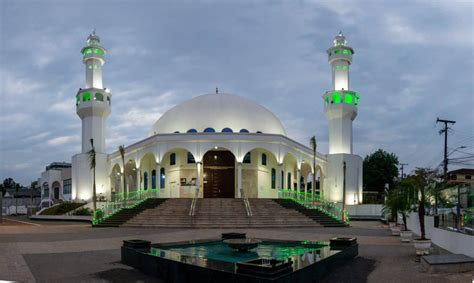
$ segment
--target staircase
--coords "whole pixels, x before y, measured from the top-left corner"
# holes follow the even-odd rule
[[[126,208],[121,210],[97,224],[93,227],[118,227],[142,212],[147,210],[154,209],[163,203],[168,199],[149,198],[144,201],[138,205],[132,208]]]
[[[287,209],[291,209],[296,211],[319,223],[324,227],[347,227],[348,225],[316,209],[310,209],[290,199],[274,199],[273,201],[283,207]]]
[[[270,199],[249,199],[253,214],[252,218],[247,216],[245,206],[242,199],[233,199],[229,198],[221,199],[205,199],[198,199],[196,214],[194,217],[189,216],[189,210],[192,199],[169,199],[162,204],[154,208],[143,211],[122,225],[125,227],[151,227],[184,228],[264,228],[279,227],[284,228],[293,227],[297,228],[302,227],[322,227],[317,222],[297,211],[293,209],[287,209]]]

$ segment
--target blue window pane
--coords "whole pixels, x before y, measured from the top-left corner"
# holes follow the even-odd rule
[[[229,128],[225,128],[221,131],[224,132],[233,133],[233,130]]]
[[[246,129],[242,129],[241,128],[240,133],[248,133],[250,132]]]
[[[274,189],[276,188],[276,172],[275,168],[272,168],[271,173],[271,188]]]
[[[152,189],[156,189],[156,170],[152,170]]]
[[[203,131],[206,133],[213,133],[216,131],[212,128],[207,128]]]
[[[148,188],[148,173],[146,172],[145,171],[143,175],[144,183],[144,190],[147,190]]]
[[[197,133],[197,130],[193,128],[191,129],[190,129],[186,132],[189,133]]]
[[[192,153],[190,152],[188,152],[187,155],[187,163],[195,163],[195,159]]]
[[[176,155],[175,153],[171,153],[170,156],[170,165],[175,165],[176,163]]]
[[[243,162],[243,163],[250,164],[251,162],[251,155],[249,151],[244,157]]]
[[[160,188],[163,189],[165,188],[165,170],[166,169],[162,168],[160,170]]]

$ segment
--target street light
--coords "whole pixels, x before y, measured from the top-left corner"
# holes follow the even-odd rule
[[[449,152],[447,155],[448,156],[452,154],[457,151],[457,150],[466,148],[466,146],[458,146],[458,147]]]

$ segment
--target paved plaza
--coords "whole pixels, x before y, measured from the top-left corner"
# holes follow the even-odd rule
[[[380,222],[373,221],[352,222],[350,228],[254,229],[158,229],[134,228],[92,228],[84,223],[31,222],[34,224],[21,223],[16,221],[30,222],[24,218],[12,218],[4,224],[0,224],[0,280],[11,280],[27,282],[158,282],[158,281],[120,263],[120,249],[123,239],[145,239],[154,242],[169,242],[220,237],[220,233],[232,231],[245,232],[249,237],[296,240],[326,240],[335,236],[354,236],[358,238],[359,254],[352,262],[333,271],[322,282],[472,282],[474,273],[446,274],[430,274],[423,272],[420,264],[415,258],[413,244],[401,243],[399,237],[391,236],[389,229]],[[448,253],[436,246],[431,252],[435,254]]]

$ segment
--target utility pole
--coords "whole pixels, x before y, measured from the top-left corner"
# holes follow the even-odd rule
[[[448,129],[449,129],[448,124],[455,124],[456,122],[457,121],[450,120],[446,120],[437,118],[436,124],[437,123],[444,123],[444,125],[443,129],[439,131],[440,134],[444,133],[444,166],[443,170],[444,180],[447,181],[448,161],[447,145]]]
[[[403,174],[404,170],[404,166],[409,165],[406,163],[402,163],[400,164],[401,168],[401,179],[404,179],[404,172]]]

